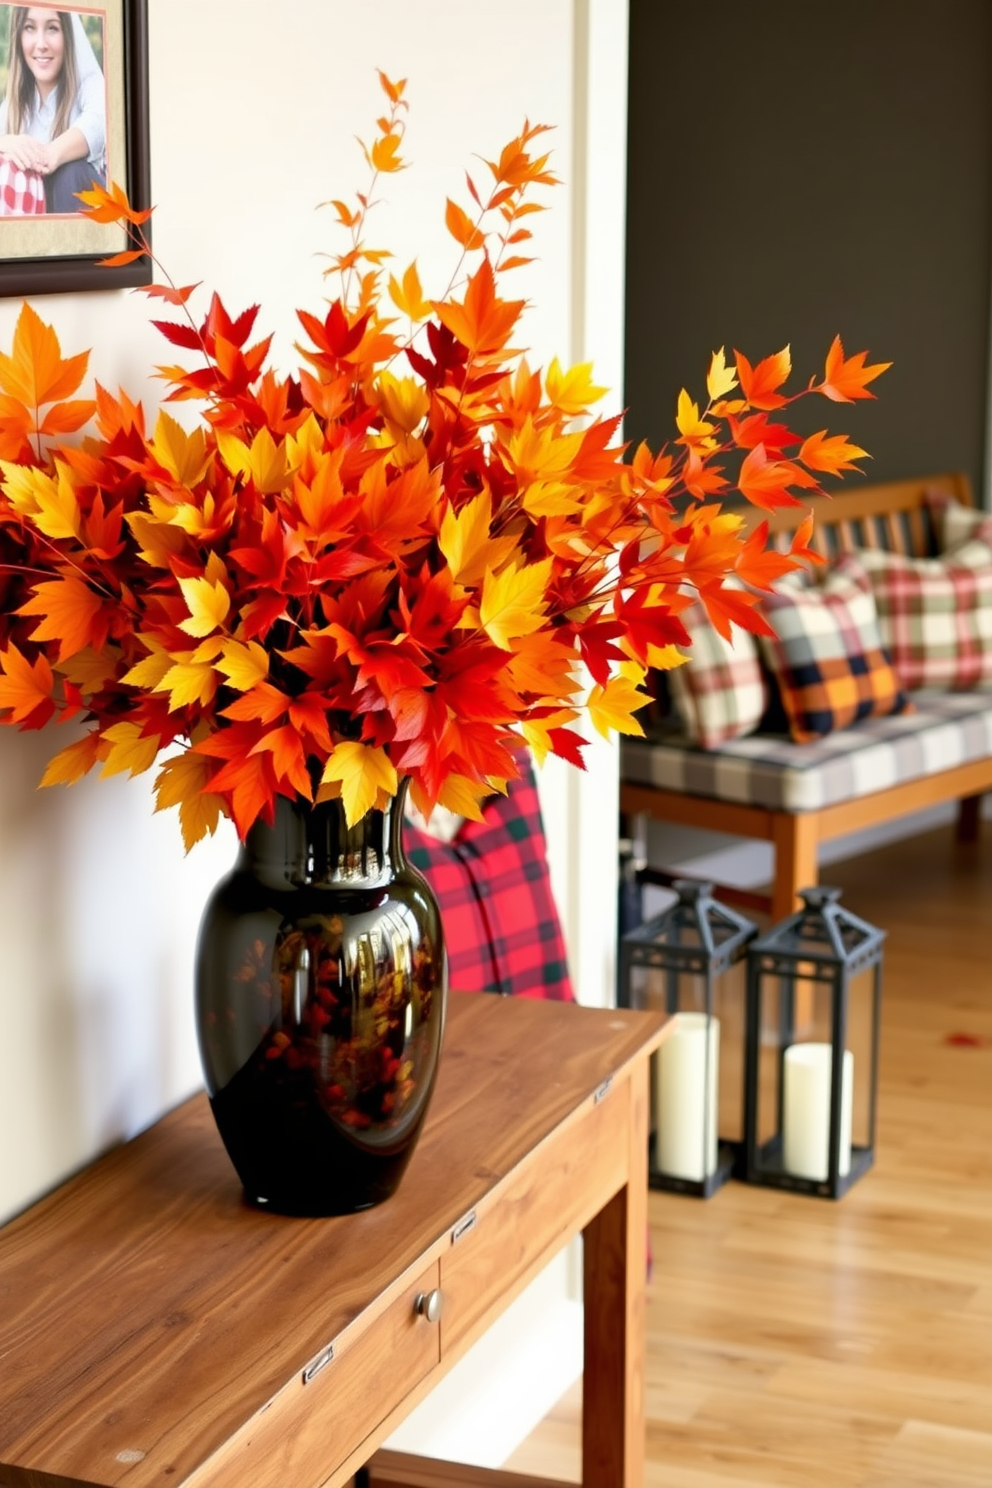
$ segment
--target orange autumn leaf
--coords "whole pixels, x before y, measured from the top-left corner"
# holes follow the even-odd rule
[[[461,207],[449,198],[446,204],[445,224],[450,234],[461,247],[468,251],[481,247],[485,241],[484,236]]]
[[[16,322],[11,355],[0,353],[0,388],[32,410],[67,399],[79,388],[87,369],[90,354],[84,353],[63,359],[58,338],[53,328],[45,324],[29,304],[24,303]]]
[[[187,750],[164,761],[155,781],[154,788],[157,811],[178,807],[182,835],[187,853],[201,838],[215,832],[223,807],[223,798],[208,791],[209,763],[204,757]]]
[[[492,264],[485,258],[470,278],[464,301],[432,302],[432,306],[439,319],[470,352],[486,356],[502,351],[524,308],[525,301],[504,301],[497,298]]]
[[[738,477],[738,486],[748,500],[762,509],[773,510],[778,507],[801,505],[801,501],[789,488],[794,485],[804,489],[818,490],[818,481],[795,462],[769,459],[764,446],[760,444],[749,451],[742,464]]]
[[[33,662],[26,658],[12,642],[5,652],[0,650],[0,711],[10,710],[6,722],[21,723],[42,711],[46,723],[55,711],[52,695],[54,676],[51,666],[44,654],[37,656]]]
[[[867,352],[862,351],[846,359],[841,338],[836,335],[827,356],[824,380],[815,389],[833,401],[846,402],[874,398],[875,394],[867,390],[867,384],[877,378],[891,366],[889,362],[866,365]]]
[[[811,469],[834,475],[859,468],[854,462],[867,456],[866,451],[850,442],[843,435],[829,436],[824,429],[804,439],[796,458]]]
[[[791,373],[791,358],[790,349],[787,345],[781,351],[763,359],[753,368],[745,356],[735,349],[734,355],[740,388],[748,404],[754,408],[768,410],[782,407],[788,399],[779,391]]]
[[[58,642],[57,658],[60,662],[91,645],[98,651],[106,638],[103,629],[98,623],[101,617],[102,601],[83,581],[73,575],[35,584],[33,596],[20,607],[18,614],[41,617],[32,632],[32,640],[39,642],[51,640]]]

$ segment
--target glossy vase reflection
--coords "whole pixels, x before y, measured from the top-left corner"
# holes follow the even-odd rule
[[[371,811],[350,829],[339,801],[316,806],[279,799],[274,824],[253,826],[232,873],[216,887],[200,926],[196,978],[197,1023],[202,1063],[215,1121],[250,1202],[288,1214],[345,1214],[379,1203],[394,1191],[412,1154],[433,1088],[441,1042],[446,991],[446,962],[438,908],[428,884],[402,855],[402,794],[386,812]]]

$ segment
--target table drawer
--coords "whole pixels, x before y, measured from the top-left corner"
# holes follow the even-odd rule
[[[488,1323],[575,1232],[589,1222],[609,1198],[626,1183],[629,1157],[630,1084],[623,1078],[595,1103],[590,1101],[578,1118],[551,1135],[537,1152],[517,1168],[454,1230],[452,1245],[441,1257],[441,1288],[445,1302],[440,1326],[442,1347],[446,1362],[451,1352],[460,1353],[483,1332]]]
[[[184,1483],[183,1488],[285,1488],[316,1488],[361,1444],[370,1422],[381,1420],[439,1365],[440,1327],[416,1311],[417,1298],[439,1286],[439,1267],[436,1261],[402,1290],[372,1322],[364,1325],[361,1319],[332,1342],[333,1357],[318,1355],[262,1412],[231,1438],[222,1450]]]

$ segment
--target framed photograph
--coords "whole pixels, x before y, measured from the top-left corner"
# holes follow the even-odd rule
[[[147,0],[95,0],[90,4],[67,6],[31,6],[0,2],[0,297],[127,287],[151,282],[152,268],[146,257],[122,267],[102,268],[99,261],[134,246],[122,226],[88,221],[76,194],[97,182],[124,186],[135,209],[150,206],[147,59]]]

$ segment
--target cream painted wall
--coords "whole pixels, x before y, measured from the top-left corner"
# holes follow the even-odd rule
[[[354,141],[381,110],[375,67],[410,80],[409,171],[388,181],[375,231],[404,264],[415,252],[427,286],[445,285],[453,258],[442,224],[445,195],[460,195],[472,152],[493,155],[528,117],[557,126],[551,141],[563,186],[538,224],[539,263],[521,273],[520,288],[533,303],[525,324],[535,362],[597,355],[600,370],[620,388],[623,242],[622,209],[626,4],[618,0],[502,0],[498,7],[468,0],[380,0],[375,7],[305,0],[149,0],[152,165],[156,250],[178,282],[203,279],[234,310],[261,301],[260,329],[275,331],[275,362],[286,367],[291,357],[296,305],[317,306],[322,295],[320,254],[335,244],[332,215],[315,204],[362,187],[365,172]],[[59,739],[0,730],[0,1018],[5,1056],[0,1088],[0,1218],[22,1206],[107,1145],[141,1128],[200,1084],[191,1009],[190,973],[200,906],[235,851],[230,829],[184,858],[173,818],[151,814],[147,781],[87,781],[69,791],[35,792],[34,785]],[[606,1001],[611,988],[615,898],[616,754],[604,745],[588,784],[557,773],[543,782],[554,875],[583,1001]],[[37,299],[36,308],[56,325],[66,352],[92,346],[94,375],[155,403],[156,387],[147,370],[171,353],[150,326],[144,296],[111,292]],[[601,109],[595,140],[576,124],[575,103]],[[0,346],[8,346],[18,306],[0,304]],[[608,95],[598,96],[603,64],[612,57]]]

